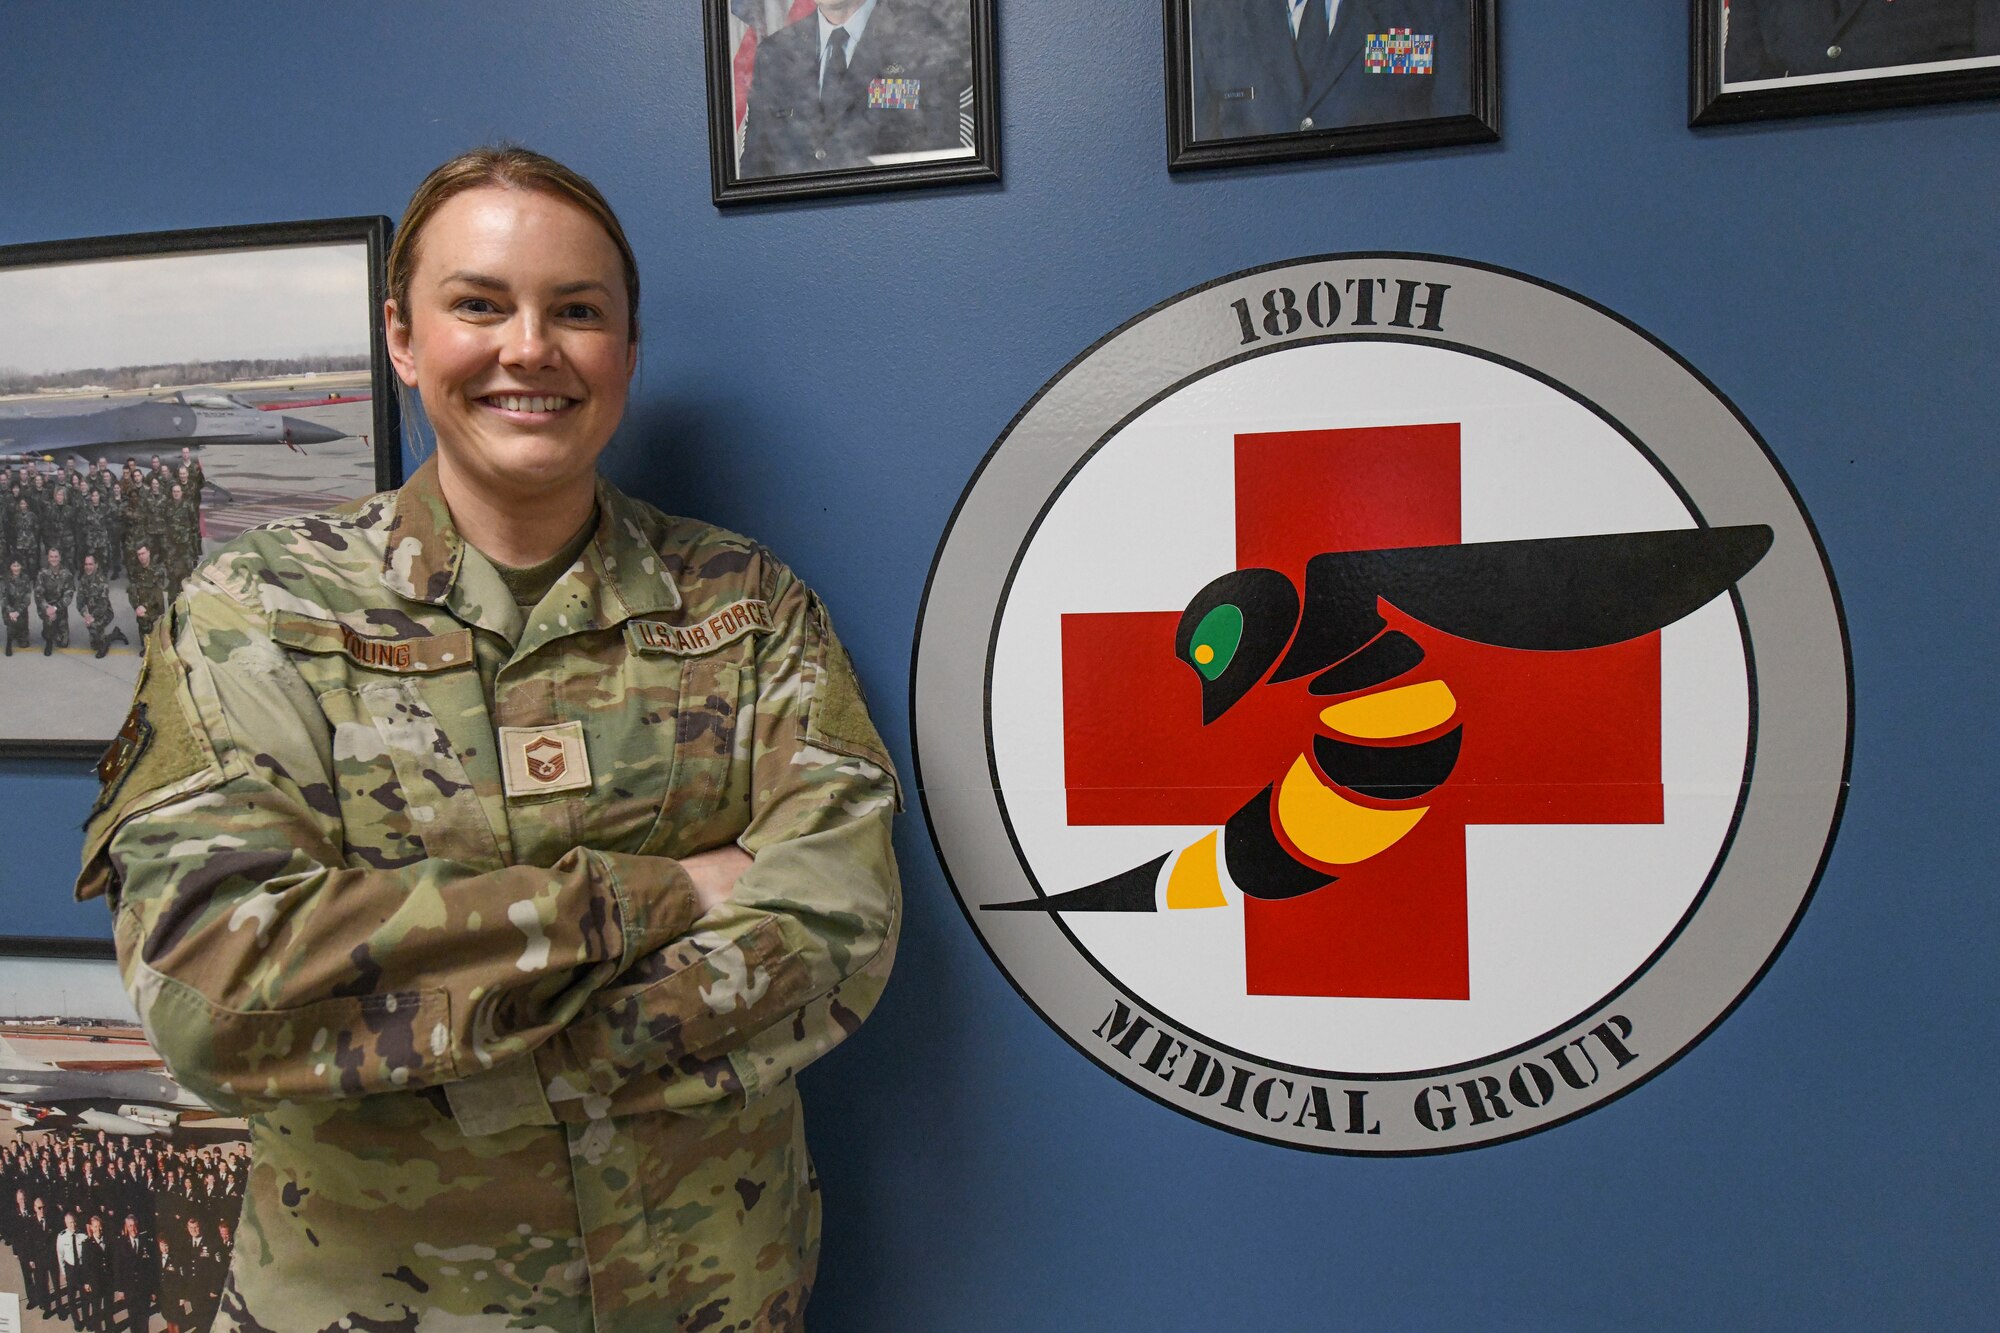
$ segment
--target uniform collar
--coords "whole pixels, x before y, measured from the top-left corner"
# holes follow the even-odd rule
[[[877,0],[866,0],[843,24],[835,25],[827,21],[823,13],[819,13],[817,28],[821,58],[824,63],[830,33],[838,26],[848,33],[846,54],[851,65],[854,57],[854,49],[861,40],[877,6]]]
[[[453,523],[438,480],[436,457],[431,457],[395,493],[381,575],[385,588],[412,600],[442,605],[457,581],[465,546]]]
[[[525,625],[488,559],[470,549],[455,526],[441,490],[434,456],[417,470],[395,495],[381,572],[385,587],[409,599],[443,607],[468,623],[495,631],[526,652],[529,637],[539,641],[618,624],[629,618],[675,610],[683,604],[678,588],[647,537],[642,507],[599,477],[597,481],[598,526],[579,563],[561,578],[544,599],[545,608],[563,597],[575,608],[564,625]]]

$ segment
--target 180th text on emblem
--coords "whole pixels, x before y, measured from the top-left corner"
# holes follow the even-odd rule
[[[1441,332],[1445,295],[1451,284],[1404,278],[1366,277],[1346,279],[1339,284],[1324,280],[1307,287],[1302,295],[1287,285],[1267,289],[1255,307],[1248,297],[1236,300],[1230,305],[1238,320],[1241,345],[1252,345],[1267,338],[1285,338],[1300,333],[1309,325],[1316,329],[1375,326]],[[1386,308],[1394,282],[1394,314],[1386,320],[1378,318],[1378,297]]]

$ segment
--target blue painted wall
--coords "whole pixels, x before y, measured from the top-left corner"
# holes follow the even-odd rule
[[[882,729],[906,760],[909,643],[928,560],[961,486],[1010,415],[1069,358],[1136,311],[1217,274],[1304,253],[1375,248],[1436,251],[1514,267],[1578,290],[1647,327],[1714,379],[1767,437],[1820,524],[1852,622],[1858,715],[1852,797],[1829,871],[1796,937],[1757,992],[1703,1046],[1638,1093],[1556,1131],[1473,1154],[1393,1162],[1314,1157],[1232,1138],[1155,1106],[1086,1063],[1028,1011],[988,962],[954,906],[917,815],[900,829],[910,922],[896,984],[870,1028],[808,1080],[829,1213],[817,1330],[1202,1330],[1239,1327],[1984,1326],[1997,1293],[1993,958],[2000,936],[1993,867],[1996,425],[2000,420],[2000,104],[1970,105],[1692,133],[1685,126],[1685,4],[1547,0],[1503,7],[1501,145],[1170,180],[1164,169],[1158,5],[1000,3],[1004,186],[718,214],[709,203],[699,23],[693,3],[481,4],[8,5],[0,15],[0,241],[398,210],[426,168],[470,143],[510,135],[568,160],[600,182],[625,217],[646,274],[644,381],[608,468],[647,499],[760,534],[823,590],[865,675]],[[66,767],[0,765],[0,930],[102,926],[99,907],[63,915],[91,781]]]

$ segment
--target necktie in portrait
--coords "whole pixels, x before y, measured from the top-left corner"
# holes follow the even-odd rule
[[[1302,73],[1309,81],[1315,71],[1323,66],[1331,50],[1330,26],[1327,8],[1328,0],[1306,0],[1300,11],[1296,34],[1295,52]]]
[[[820,92],[822,104],[826,101],[830,92],[837,91],[844,82],[848,69],[847,49],[848,33],[845,28],[836,27],[829,33],[825,58],[822,68]]]

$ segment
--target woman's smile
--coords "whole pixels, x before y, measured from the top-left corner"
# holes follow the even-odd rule
[[[576,405],[578,400],[566,396],[499,393],[484,395],[478,401],[488,408],[505,413],[514,418],[526,421],[536,421],[548,419]]]

